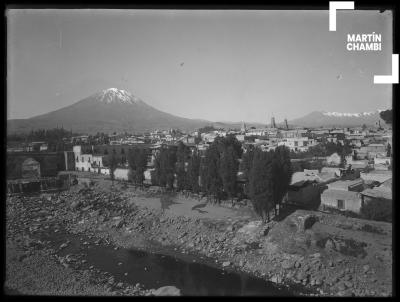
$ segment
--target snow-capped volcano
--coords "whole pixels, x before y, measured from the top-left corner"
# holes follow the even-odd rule
[[[159,110],[147,104],[139,98],[134,96],[128,91],[115,88],[109,88],[93,94],[69,106],[41,115],[27,119],[13,120],[9,120],[7,125],[8,131],[15,132],[27,132],[33,129],[47,129],[59,126],[81,133],[114,132],[139,132],[150,131],[156,129],[164,129],[177,128],[191,131],[211,123],[206,121],[182,118]]]
[[[330,126],[339,126],[343,127],[360,126],[364,124],[368,126],[372,126],[379,122],[383,125],[384,121],[381,119],[379,113],[383,110],[377,110],[372,112],[350,113],[333,112],[321,111],[315,111],[308,114],[306,116],[289,121],[289,125],[290,124],[297,126],[313,127]]]
[[[136,104],[142,102],[141,99],[138,98],[133,95],[129,92],[125,90],[121,90],[116,88],[110,88],[102,91],[94,95],[96,99],[97,100],[101,102],[109,104],[109,103],[120,102],[130,104]]]
[[[374,115],[378,112],[379,113],[383,110],[378,110],[376,111],[369,112],[355,113],[350,113],[332,112],[327,112],[323,111],[322,114],[326,116],[341,117],[365,117]]]

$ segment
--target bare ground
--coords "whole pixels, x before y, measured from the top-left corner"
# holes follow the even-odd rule
[[[248,272],[280,284],[298,284],[320,295],[347,296],[389,296],[392,292],[392,224],[375,222],[309,211],[297,211],[280,222],[275,221],[263,226],[252,211],[248,208],[235,209],[207,204],[205,200],[181,195],[172,195],[150,190],[143,191],[117,182],[112,186],[110,181],[96,178],[95,185],[90,189],[84,189],[83,185],[74,186],[70,191],[44,200],[57,209],[54,216],[73,233],[91,234],[96,237],[108,240],[121,247],[150,249],[156,245],[185,253],[197,254],[210,257],[226,269],[235,269]],[[15,277],[9,274],[8,281],[9,287],[18,290],[27,286],[16,279],[24,280],[22,276]],[[7,266],[10,272],[17,268],[23,270],[23,265],[18,267],[11,258],[7,258]],[[71,286],[68,293],[80,292]],[[32,278],[36,273],[34,268],[31,274]]]

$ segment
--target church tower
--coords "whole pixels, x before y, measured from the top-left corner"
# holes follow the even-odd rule
[[[276,128],[275,118],[273,116],[271,119],[271,128]]]
[[[246,125],[244,121],[242,121],[241,128],[241,132],[245,133],[247,129],[246,130]]]

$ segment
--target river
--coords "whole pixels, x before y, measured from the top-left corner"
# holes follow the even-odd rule
[[[35,235],[38,239],[50,241],[49,247],[56,249],[64,242],[69,241],[68,246],[56,253],[60,256],[73,255],[81,255],[87,262],[79,267],[83,269],[93,267],[111,274],[117,282],[124,282],[134,285],[139,282],[146,288],[158,288],[164,286],[175,286],[181,290],[182,295],[193,296],[205,296],[209,295],[218,296],[294,296],[294,292],[285,288],[279,288],[273,283],[252,276],[248,274],[231,270],[225,270],[211,264],[211,260],[195,255],[189,255],[172,252],[162,254],[139,250],[121,249],[116,249],[111,245],[102,244],[96,245],[93,239],[80,235],[75,235],[64,232],[54,233],[50,231]],[[90,244],[83,244],[85,241]]]

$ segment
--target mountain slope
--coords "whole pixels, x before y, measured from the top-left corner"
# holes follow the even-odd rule
[[[331,126],[348,127],[362,126],[364,124],[368,126],[374,126],[379,120],[384,127],[385,123],[380,117],[379,114],[380,110],[372,112],[354,113],[344,113],[334,112],[316,111],[312,112],[303,117],[295,119],[288,123],[293,126],[314,127],[329,127]]]
[[[111,88],[95,94],[64,108],[41,115],[27,119],[20,119],[8,120],[7,124],[9,133],[18,132],[26,132],[32,129],[42,128],[46,129],[63,126],[66,129],[71,129],[76,132],[85,133],[108,132],[120,131],[137,132],[148,131],[156,129],[161,129],[178,128],[184,130],[192,130],[212,123],[202,120],[189,119],[175,116],[171,114],[160,111],[148,105],[143,101],[124,90],[120,90]]]

